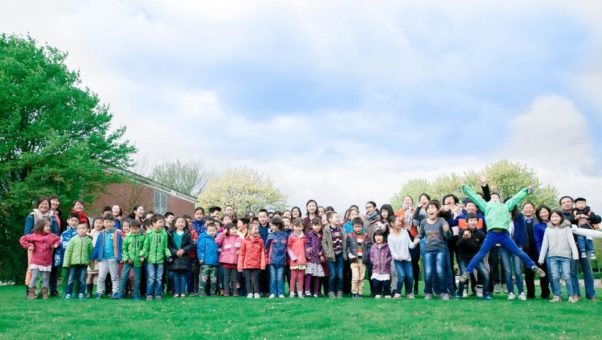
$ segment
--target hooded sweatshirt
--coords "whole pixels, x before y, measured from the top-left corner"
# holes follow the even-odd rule
[[[556,257],[571,258],[577,260],[579,255],[572,232],[569,221],[565,221],[559,226],[555,226],[548,222],[548,226],[545,230],[544,236],[538,262],[545,262],[546,254],[550,257]]]

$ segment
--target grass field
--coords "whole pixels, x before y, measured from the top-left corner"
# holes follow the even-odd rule
[[[244,298],[225,298],[221,297],[172,299],[168,297],[159,302],[134,302],[130,300],[69,300],[55,299],[28,301],[24,296],[24,286],[0,287],[0,338],[124,338],[167,339],[188,337],[201,338],[308,338],[312,339],[333,338],[362,339],[371,338],[416,338],[420,337],[455,338],[465,337],[476,338],[600,338],[602,334],[601,320],[602,304],[585,301],[570,305],[566,302],[555,304],[539,299],[531,301],[507,301],[504,294],[496,295],[493,301],[486,302],[476,298],[457,301],[425,300],[378,300],[367,298],[357,301],[348,298],[333,300],[324,298],[312,299],[248,300]]]

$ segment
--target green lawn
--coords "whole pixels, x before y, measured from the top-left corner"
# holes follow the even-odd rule
[[[220,338],[277,338],[290,337],[331,338],[368,338],[448,337],[493,338],[507,337],[522,338],[600,338],[602,331],[600,323],[602,304],[585,301],[572,305],[565,302],[554,304],[539,299],[532,301],[506,301],[504,295],[496,295],[493,301],[486,302],[475,298],[460,301],[378,300],[367,298],[357,301],[346,298],[338,300],[319,299],[285,299],[279,300],[213,297],[207,298],[189,297],[182,299],[165,298],[162,302],[134,302],[130,300],[113,301],[108,299],[79,301],[58,299],[27,301],[23,286],[0,287],[0,338],[104,338],[182,338],[187,336]]]

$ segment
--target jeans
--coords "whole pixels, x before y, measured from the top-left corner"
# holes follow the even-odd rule
[[[284,295],[284,265],[276,265],[270,264],[269,268],[270,274],[270,293],[277,296]]]
[[[554,296],[562,297],[562,293],[560,283],[560,276],[562,273],[562,276],[566,282],[567,296],[570,297],[576,294],[574,293],[571,277],[571,259],[562,257],[553,256],[548,258],[550,266],[551,272],[551,280],[554,282],[553,287],[553,292]]]
[[[97,294],[104,294],[105,288],[105,283],[107,274],[110,273],[111,279],[112,289],[112,293],[115,294],[119,293],[119,285],[118,264],[115,259],[105,259],[98,263],[99,270],[99,274],[97,282]]]
[[[184,294],[188,291],[186,290],[187,284],[187,271],[183,270],[180,270],[176,271],[172,271],[174,274],[174,294]]]
[[[246,286],[246,290],[248,294],[255,293],[255,294],[259,294],[259,276],[260,270],[258,269],[245,269],[244,272]]]
[[[587,238],[586,236],[582,236],[578,235],[580,236],[576,236],[578,251],[579,249],[580,256],[588,251],[594,252],[594,248],[592,240],[588,239]]]
[[[413,285],[414,281],[413,274],[412,261],[402,261],[394,260],[394,264],[396,269],[397,275],[397,282],[396,293],[401,294],[402,286],[405,282],[405,294],[407,295],[413,293]]]
[[[146,296],[162,296],[162,279],[164,268],[163,263],[157,264],[147,263],[147,272],[148,276],[147,285]]]
[[[442,282],[439,282],[439,286],[442,293],[447,293],[455,296],[455,277],[453,269],[453,257],[448,250],[446,257],[445,271],[446,277],[446,281]]]
[[[72,294],[73,287],[76,277],[78,281],[78,294],[84,294],[86,285],[87,269],[87,265],[74,265],[69,268],[69,272],[67,284],[66,294]]]
[[[508,231],[499,232],[491,231],[488,232],[478,253],[473,258],[466,269],[467,272],[472,272],[483,259],[490,250],[495,247],[496,244],[500,244],[504,248],[514,255],[516,255],[520,258],[527,268],[533,268],[535,264],[524,251],[521,250],[510,237]]]
[[[381,281],[376,279],[372,279],[373,284],[375,292],[375,295],[380,295],[382,296],[386,294],[390,287],[390,280]]]
[[[483,282],[483,295],[486,296],[490,295],[489,286],[489,270],[487,266],[484,261],[480,261],[477,266],[477,269],[482,278]],[[466,273],[466,269],[469,261],[464,259],[459,259],[459,265],[461,273],[462,274]],[[458,289],[457,296],[462,297],[464,292],[464,290],[466,283],[460,283]]]
[[[438,279],[439,284],[445,285],[446,279],[446,256],[449,256],[446,248],[437,250],[425,252],[424,257],[425,288],[425,294],[433,294],[433,279],[435,275],[435,271]]]
[[[329,292],[342,291],[343,287],[342,277],[343,279],[343,267],[344,263],[343,254],[335,255],[335,261],[328,261],[329,277],[329,281],[328,279],[329,284],[328,288]],[[339,279],[337,281],[336,290],[335,288],[335,279]]]
[[[136,267],[131,263],[124,263],[121,276],[120,285],[120,291],[122,294],[125,293],[125,289],[126,283],[130,277],[130,270],[134,271],[133,272],[133,288],[132,295],[137,298],[140,297],[140,293],[141,271],[141,266]]]
[[[596,297],[596,292],[594,286],[594,280],[593,273],[590,260],[590,252],[586,252],[586,258],[581,258],[578,260],[571,260],[571,271],[570,269],[572,287],[574,291],[574,295],[581,297],[579,285],[579,281],[577,275],[577,264],[579,263],[583,272],[584,276],[585,291],[587,299],[592,299]]]
[[[516,279],[516,284],[519,294],[524,293],[523,283],[521,262],[519,257],[515,255],[511,255],[504,247],[499,250],[501,259],[503,264],[504,272],[505,283],[509,293],[514,293],[513,280],[513,273]]]

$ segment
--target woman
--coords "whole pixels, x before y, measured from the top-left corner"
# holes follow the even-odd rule
[[[307,233],[311,228],[311,220],[315,217],[317,216],[318,206],[317,202],[313,199],[311,199],[307,201],[306,206],[306,216],[303,220],[304,232]]]

